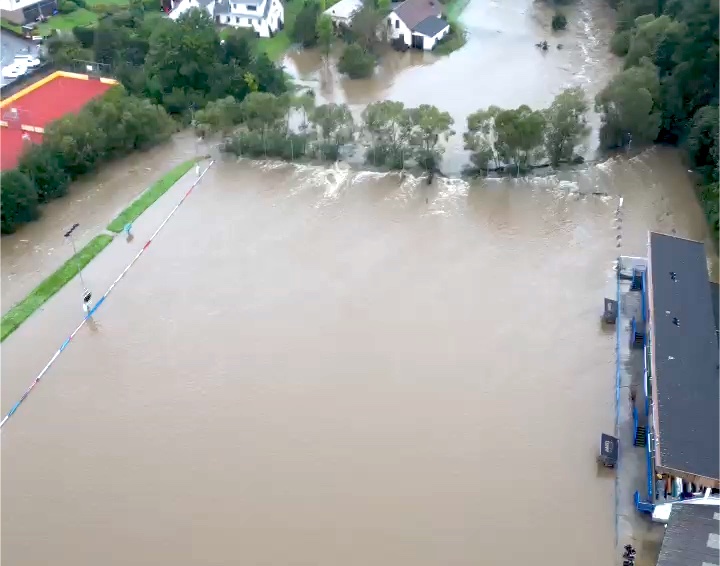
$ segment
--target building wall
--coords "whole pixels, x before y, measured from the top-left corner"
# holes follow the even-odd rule
[[[387,20],[390,24],[390,38],[394,40],[401,38],[407,46],[411,46],[411,38],[412,32],[398,16],[394,12],[389,15]]]
[[[39,0],[0,0],[0,10],[9,12],[13,12],[32,5],[36,3]]]
[[[248,17],[250,15],[258,15],[251,12],[242,12],[237,11],[230,14],[219,15],[216,19],[218,23],[235,27],[250,28],[261,37],[268,38],[273,34],[277,32],[280,26],[280,21],[284,21],[284,8],[279,0],[264,0],[272,3],[266,19],[260,19]],[[264,2],[258,6],[264,11],[265,7]]]
[[[424,36],[424,42],[423,46],[424,50],[430,50],[434,49],[438,41],[439,41],[449,33],[449,25],[436,35],[432,37]]]

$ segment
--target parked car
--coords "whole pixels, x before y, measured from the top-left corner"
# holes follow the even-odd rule
[[[41,63],[40,59],[30,54],[15,54],[14,64],[19,66],[23,66],[27,68],[34,68],[39,67]]]
[[[2,69],[2,77],[8,79],[14,79],[26,73],[27,67],[20,65],[16,64],[12,64],[7,66]]]

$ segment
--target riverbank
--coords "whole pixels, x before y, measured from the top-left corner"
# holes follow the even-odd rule
[[[77,275],[79,270],[85,267],[111,243],[115,234],[120,233],[126,224],[135,220],[182,178],[200,159],[194,158],[180,163],[152,185],[127,207],[108,225],[107,229],[111,234],[106,233],[95,236],[91,241],[79,250],[59,268],[45,279],[23,299],[12,307],[0,320],[0,342],[5,340],[11,334],[27,319]]]

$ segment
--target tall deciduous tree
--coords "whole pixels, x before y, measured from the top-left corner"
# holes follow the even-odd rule
[[[565,90],[556,97],[551,105],[545,112],[545,117],[547,122],[545,130],[545,147],[546,153],[552,165],[557,166],[559,162],[571,159],[574,149],[591,130],[587,125],[586,113],[589,107],[582,87],[575,87]]]
[[[15,231],[18,225],[34,220],[39,216],[37,204],[37,194],[32,182],[26,175],[17,170],[11,170],[0,173],[0,184],[3,188],[0,192],[0,226],[2,233],[11,233]]]
[[[602,113],[601,142],[605,148],[626,147],[629,143],[640,144],[652,143],[656,138],[660,129],[661,115],[656,104],[659,96],[660,88],[656,68],[646,59],[643,65],[627,69],[615,76],[612,80],[596,97],[596,110]]]
[[[447,140],[455,132],[451,129],[454,121],[448,112],[441,111],[435,106],[424,104],[416,108],[411,108],[407,110],[403,119],[405,126],[409,128],[409,138],[414,148],[414,157],[418,164],[428,170],[435,169],[445,148],[438,144],[443,140]]]
[[[332,46],[334,32],[333,23],[330,17],[326,15],[322,15],[317,22],[316,33],[319,45],[326,58],[329,54]]]

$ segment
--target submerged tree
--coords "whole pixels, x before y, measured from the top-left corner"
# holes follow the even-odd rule
[[[364,131],[370,136],[371,146],[366,155],[366,160],[374,165],[388,165],[392,168],[402,168],[404,164],[404,158],[408,153],[403,133],[403,129],[405,110],[403,103],[394,101],[381,101],[372,103],[366,107],[362,114]]]
[[[546,123],[545,134],[545,150],[551,164],[556,167],[560,162],[571,159],[575,148],[588,133],[590,129],[587,125],[586,113],[588,106],[583,89],[579,86],[565,90],[556,97],[551,105],[545,112]]]
[[[331,103],[318,106],[311,113],[310,120],[314,124],[319,135],[320,141],[319,149],[323,158],[330,159],[338,159],[340,146],[353,140],[353,129],[354,123],[351,111],[346,104],[337,104]]]
[[[448,112],[444,112],[431,105],[423,104],[416,108],[408,109],[403,119],[404,125],[409,133],[409,138],[413,147],[413,156],[418,165],[427,170],[434,170],[437,166],[444,151],[443,147],[439,145],[441,141],[445,141],[455,133],[452,129],[454,121]]]
[[[369,52],[358,44],[350,44],[344,50],[338,63],[338,69],[341,73],[346,74],[352,79],[365,78],[369,77],[373,74],[376,63],[375,57]]]

